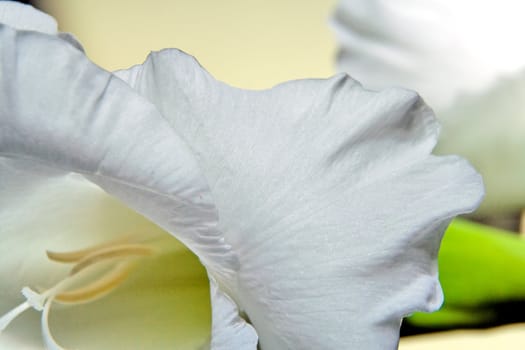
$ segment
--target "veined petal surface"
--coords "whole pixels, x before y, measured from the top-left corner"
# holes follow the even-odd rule
[[[206,185],[187,147],[159,116],[154,107],[119,80],[88,62],[83,55],[51,37],[29,32],[20,32],[1,26],[3,48],[2,75],[4,89],[11,91],[3,96],[1,147],[2,163],[2,217],[15,228],[20,229],[20,214],[41,213],[47,220],[61,216],[64,208],[83,210],[77,206],[68,207],[68,200],[58,196],[68,184],[68,171],[78,172],[125,201],[129,205],[152,218],[190,246],[213,273],[225,277],[237,269],[237,260],[216,229],[216,213]],[[8,244],[3,245],[7,252],[4,256],[6,278],[14,265],[25,266],[28,273],[21,275],[19,283],[12,281],[2,288],[2,294],[10,298],[3,298],[2,311],[7,310],[18,300],[20,288],[29,281],[42,285],[49,285],[55,276],[58,281],[62,269],[40,271],[48,264],[32,261],[45,259],[44,250],[48,247],[57,248],[56,240],[66,245],[65,250],[85,241],[92,242],[113,225],[106,225],[101,232],[87,233],[77,227],[57,232],[41,232],[43,240],[35,239],[35,230],[30,229],[18,235],[5,227],[2,231],[4,243],[29,240],[40,254],[31,254],[29,259],[18,249]],[[228,345],[246,343],[246,349],[256,348],[257,334],[250,325],[244,326],[251,340],[247,343],[239,325],[245,322],[238,315],[230,317],[237,307],[227,303],[228,297],[215,288],[211,297],[214,304],[214,348],[221,349]],[[13,3],[13,8],[23,14],[14,25],[17,29],[39,31],[33,20],[35,15],[52,20],[56,30],[48,32],[64,40],[63,32],[57,34],[54,20],[28,6]],[[26,206],[39,207],[38,193],[42,191],[47,203],[55,183],[62,188],[53,205],[44,204],[54,215],[45,215],[46,210],[27,210]],[[76,328],[61,332],[69,326],[67,322],[57,327],[58,333],[77,341],[81,337]],[[87,316],[83,329],[95,336],[99,333]],[[50,52],[46,60],[31,65],[31,60],[39,59],[35,52]],[[181,289],[175,286],[175,291],[161,294],[177,296]],[[170,325],[178,328],[168,333],[173,335],[187,328]],[[92,321],[98,307],[88,309]],[[21,331],[36,335],[35,330],[22,327]],[[93,205],[92,209],[105,211],[104,205]],[[17,191],[28,192],[31,198],[25,198]],[[165,337],[159,337],[151,344],[160,344]],[[53,67],[45,74],[40,74],[44,67]],[[175,312],[189,313],[183,306]],[[196,313],[184,317],[189,323]],[[171,308],[164,308],[165,312],[177,306],[170,300]],[[85,219],[99,220],[95,214]],[[95,347],[108,345],[90,342]],[[6,4],[0,4],[0,8],[11,8]],[[149,341],[145,333],[140,340]],[[12,201],[24,204],[19,208]],[[20,60],[18,55],[25,56],[27,60]],[[153,300],[158,303],[159,299],[152,294]],[[228,333],[230,326],[234,326],[233,332]],[[50,228],[43,221],[41,227]],[[137,335],[147,330],[136,330]],[[39,339],[33,339],[32,343],[38,344]],[[208,287],[201,289],[207,294]],[[19,339],[10,337],[7,341]],[[184,333],[182,339],[189,338]],[[77,192],[65,190],[70,194]]]
[[[67,251],[84,248],[130,234],[140,234],[146,238],[162,239],[169,251],[151,259],[144,259],[125,282],[109,295],[97,301],[81,305],[53,306],[50,315],[51,334],[67,349],[128,349],[132,348],[179,349],[194,349],[206,343],[210,335],[210,293],[204,268],[196,257],[174,238],[79,175],[67,174],[18,159],[0,159],[0,281],[0,316],[24,300],[19,290],[29,284],[36,288],[48,289],[69,274],[70,266],[46,259],[46,250]],[[43,349],[40,327],[40,314],[31,309],[10,324],[0,336],[0,349]]]
[[[38,162],[63,171],[80,173],[179,238],[218,274],[231,275],[238,267],[237,259],[217,228],[217,213],[206,182],[189,148],[163,119],[153,105],[130,89],[128,85],[89,62],[82,52],[55,36],[31,31],[19,31],[0,24],[0,156]]]
[[[473,210],[480,202],[483,190],[480,177],[465,161],[456,157],[437,157],[430,155],[438,134],[438,127],[430,110],[415,93],[401,89],[391,89],[380,92],[369,91],[344,74],[330,79],[294,81],[263,91],[249,91],[232,88],[215,80],[191,57],[177,50],[165,50],[151,55],[143,65],[116,73],[155,105],[170,124],[191,146],[207,179],[219,212],[219,226],[240,259],[240,269],[236,283],[225,281],[232,296],[257,330],[261,349],[396,349],[401,317],[417,310],[434,310],[441,304],[442,295],[437,278],[436,257],[442,232],[453,216]]]
[[[339,45],[336,69],[349,73],[368,87],[379,89],[392,86],[403,86],[418,91],[434,110],[443,124],[443,135],[435,151],[442,154],[455,153],[467,158],[483,175],[487,189],[487,195],[478,213],[492,215],[497,212],[521,210],[525,205],[525,167],[522,152],[525,147],[524,101],[525,69],[525,46],[521,44],[525,26],[522,16],[525,10],[525,2],[518,0],[489,1],[459,0],[340,0],[332,18],[332,23]]]

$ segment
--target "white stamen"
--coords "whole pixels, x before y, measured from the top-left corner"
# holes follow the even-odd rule
[[[156,251],[150,246],[143,244],[130,243],[133,237],[130,236],[79,251],[62,253],[48,252],[48,257],[52,260],[60,262],[76,262],[68,276],[49,289],[39,294],[28,287],[22,288],[22,294],[27,300],[0,317],[0,333],[15,319],[28,309],[33,308],[42,313],[41,323],[43,338],[48,350],[64,350],[52,337],[48,321],[50,309],[53,302],[76,304],[86,303],[100,298],[106,295],[123,283],[133,268],[133,260],[153,255]],[[76,289],[67,290],[71,287],[83,281],[91,279],[95,277],[94,281]]]
[[[39,294],[27,287],[22,288],[22,293],[27,300],[5,314],[0,318],[0,332],[4,330],[9,324],[21,314],[30,308],[33,308],[38,311],[42,311],[47,298],[49,294],[47,293]]]
[[[51,305],[53,302],[53,297],[50,297],[46,302],[43,309],[41,321],[42,333],[43,338],[47,349],[50,350],[67,350],[62,347],[56,342],[51,333],[49,325],[49,313]]]
[[[5,314],[0,318],[0,332],[4,330],[10,323],[22,313],[28,309],[32,307],[28,301],[26,301],[16,307]]]
[[[42,311],[47,297],[46,293],[40,294],[34,291],[28,287],[24,287],[21,292],[26,299],[28,304],[36,310],[38,311]]]

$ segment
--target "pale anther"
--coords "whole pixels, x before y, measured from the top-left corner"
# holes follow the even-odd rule
[[[54,301],[62,303],[69,303],[76,304],[89,302],[97,299],[107,294],[117,287],[126,279],[133,268],[133,264],[130,262],[116,264],[111,270],[101,277],[88,285],[82,287],[71,291],[63,292],[56,294],[54,298]]]
[[[87,267],[101,261],[110,259],[128,257],[134,257],[149,256],[153,254],[154,252],[153,248],[145,245],[139,244],[124,244],[120,245],[114,246],[108,248],[97,250],[86,256],[77,263],[71,270],[70,275],[75,274]]]
[[[105,242],[91,247],[75,251],[63,252],[58,252],[46,251],[47,256],[50,260],[58,262],[68,263],[77,262],[89,255],[100,250],[111,247],[116,246],[127,243],[133,241],[136,237],[132,235],[127,235],[118,238],[114,240]]]
[[[4,329],[19,315],[30,308],[43,312],[43,329],[46,342],[53,349],[62,349],[54,341],[50,335],[47,322],[47,315],[53,302],[69,304],[77,304],[91,302],[104,296],[112,291],[124,282],[133,269],[137,258],[141,258],[153,255],[157,252],[155,248],[145,242],[143,235],[130,235],[85,249],[61,253],[46,251],[48,258],[53,261],[65,263],[76,263],[68,276],[44,292],[38,293],[27,287],[22,288],[22,293],[26,299],[26,301],[0,317],[0,332]],[[72,290],[66,290],[71,286],[87,279],[91,279],[94,272],[99,275],[89,283]],[[110,269],[106,270],[109,263]]]

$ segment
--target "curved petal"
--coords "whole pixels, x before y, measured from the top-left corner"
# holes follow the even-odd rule
[[[163,238],[167,253],[151,259],[142,260],[138,269],[133,272],[128,280],[110,295],[91,303],[65,307],[53,306],[50,317],[51,332],[58,342],[67,348],[100,349],[159,348],[196,349],[209,337],[211,320],[208,280],[204,268],[192,253],[156,225],[126,207],[80,176],[47,169],[32,162],[0,158],[0,238],[2,242],[0,246],[0,316],[24,300],[19,291],[26,285],[47,289],[68,275],[70,266],[50,261],[46,257],[45,250],[70,251],[110,240],[114,237],[133,233],[148,237]],[[39,313],[29,310],[13,322],[0,337],[0,348],[41,348]]]
[[[331,20],[340,46],[337,62],[338,70],[348,72],[368,86],[376,88],[399,85],[417,90],[435,110],[444,125],[443,137],[438,144],[438,151],[457,153],[468,158],[484,177],[487,187],[487,195],[478,213],[521,210],[525,204],[524,159],[521,152],[524,148],[523,97],[522,87],[525,81],[525,46],[520,44],[525,25],[521,18],[525,5],[522,1],[516,0],[477,2],[470,0],[451,1],[443,0],[341,0]]]
[[[230,275],[239,267],[237,259],[217,228],[217,214],[206,182],[189,148],[168,125],[149,102],[135,93],[123,82],[89,62],[82,53],[57,37],[29,31],[18,31],[0,24],[0,156],[35,161],[58,169],[80,173],[175,235],[198,255],[204,263],[219,274]]]
[[[20,290],[29,283],[39,287],[48,287],[58,282],[67,272],[64,266],[54,264],[47,259],[46,249],[65,251],[78,249],[111,239],[118,235],[130,234],[136,228],[141,230],[148,221],[135,214],[138,220],[134,220],[130,210],[121,205],[98,188],[81,177],[46,168],[32,162],[0,158],[0,241],[0,280],[7,282],[1,284],[0,315],[20,302],[21,297]],[[114,216],[115,221],[104,213],[111,212]],[[123,220],[128,217],[132,219]]]
[[[452,216],[473,210],[480,202],[483,190],[480,176],[464,161],[454,157],[435,157],[429,155],[435,143],[438,129],[431,112],[415,93],[399,89],[391,89],[378,93],[365,90],[356,82],[343,74],[327,80],[307,80],[290,82],[265,91],[246,91],[229,87],[215,80],[191,57],[177,50],[165,50],[150,55],[145,64],[116,74],[125,79],[157,106],[173,128],[191,144],[206,175],[219,210],[220,227],[240,258],[241,266],[237,285],[229,285],[237,302],[247,314],[257,331],[262,349],[393,349],[397,345],[400,321],[403,316],[416,310],[433,310],[440,305],[442,296],[437,279],[436,255],[443,230]]]
[[[505,0],[501,2],[487,1],[482,3],[472,0],[451,1],[445,0],[341,0],[331,20],[340,46],[337,65],[339,70],[348,72],[368,86],[379,88],[394,85],[406,86],[419,92],[437,110],[447,107],[460,95],[477,93],[484,90],[502,76],[513,74],[525,67],[525,48],[520,44],[525,26],[521,18],[525,5],[520,0]]]
[[[66,33],[58,32],[57,23],[54,18],[43,12],[37,10],[29,5],[14,1],[0,1],[0,23],[2,23],[18,30],[29,30],[57,36],[70,44],[74,47],[81,51],[84,51],[83,47],[77,39],[70,33]]]
[[[13,1],[0,1],[0,23],[10,26],[19,30],[28,30],[40,32],[53,35],[57,35],[57,23],[54,18],[44,13],[33,8],[32,6]]]
[[[258,338],[256,331],[245,320],[240,317],[238,308],[234,301],[227,295],[220,290],[213,276],[210,276],[210,290],[212,306],[212,335],[210,344],[210,348],[214,350],[227,350],[231,349],[246,350],[257,350]]]

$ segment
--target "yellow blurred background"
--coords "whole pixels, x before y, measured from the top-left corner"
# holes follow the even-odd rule
[[[139,0],[117,1],[44,0],[36,3],[44,10],[57,18],[61,30],[74,33],[84,46],[89,57],[96,63],[109,70],[119,69],[143,62],[148,52],[170,47],[176,47],[196,57],[203,66],[217,78],[235,86],[247,88],[266,88],[286,80],[310,77],[325,77],[332,74],[335,49],[335,41],[327,25],[327,18],[336,1],[262,0],[223,0],[219,1],[193,0]]]
[[[202,0],[137,0],[119,1],[44,0],[36,2],[39,7],[58,19],[60,30],[73,33],[83,45],[88,56],[97,64],[108,70],[115,70],[143,62],[149,52],[169,47],[179,48],[195,56],[205,68],[217,78],[232,85],[244,88],[267,88],[286,80],[313,77],[325,77],[334,73],[336,43],[328,24],[329,16],[335,4],[336,0],[224,0],[220,1]],[[502,327],[486,331],[459,331],[403,338],[400,345],[401,350],[460,349],[523,349],[525,342],[525,325]]]

